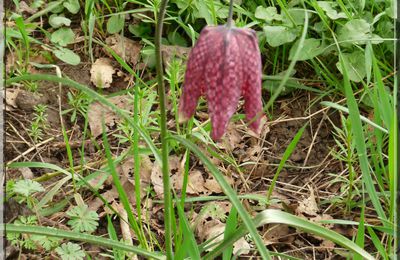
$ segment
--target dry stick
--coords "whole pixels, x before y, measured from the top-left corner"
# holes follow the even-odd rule
[[[48,180],[54,177],[64,174],[64,173],[57,171],[52,172],[46,173],[32,180],[39,182],[43,182]],[[93,166],[102,165],[108,161],[106,160],[100,160],[94,162],[88,163],[84,166],[83,170],[87,170],[90,169],[95,170],[99,170],[91,167]],[[72,170],[77,171],[81,169],[82,167],[79,165],[72,167]],[[71,168],[70,168],[65,169],[70,172]]]
[[[31,152],[48,143],[56,139],[56,137],[52,137],[50,138],[45,140],[39,143],[34,146],[30,147],[30,148],[7,163],[7,166],[12,163],[20,159],[20,158],[25,156]]]
[[[315,133],[314,133],[311,144],[310,145],[303,164],[303,167],[307,164],[308,160],[309,157],[312,149],[315,143],[315,140],[318,134],[326,116],[326,113],[324,113],[323,117],[318,126]]]
[[[18,132],[15,127],[9,122],[7,122],[8,124],[12,129],[17,136],[21,138],[22,141],[23,139],[23,142],[29,146],[31,146],[31,142],[30,144],[24,137],[19,134],[19,130]]]

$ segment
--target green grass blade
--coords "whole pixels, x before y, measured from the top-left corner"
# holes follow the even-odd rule
[[[287,161],[293,152],[298,142],[302,136],[305,129],[308,124],[306,124],[298,131],[291,142],[286,149],[280,162],[277,170],[273,178],[268,191],[267,196],[267,200],[269,201],[275,186],[275,185],[280,173],[284,166],[286,161]]]
[[[235,207],[232,207],[228,217],[226,221],[226,227],[224,233],[224,239],[226,239],[233,235],[236,229],[237,225],[237,211]],[[233,245],[234,244],[230,245],[223,251],[223,260],[230,260],[232,256],[233,252]]]
[[[37,12],[28,18],[27,17],[26,22],[30,22],[41,16],[45,15],[46,14],[54,9],[59,7],[64,1],[51,1],[47,6],[47,7]]]
[[[118,237],[110,216],[111,215],[107,215],[107,228],[110,239],[115,240],[113,241],[118,241]],[[120,260],[118,259],[123,259],[123,257],[120,250],[113,248],[113,254],[115,259]]]
[[[89,243],[95,245],[103,246],[107,248],[113,248],[135,253],[144,257],[156,259],[160,259],[161,260],[166,258],[160,253],[156,252],[150,252],[138,247],[134,246],[129,246],[124,243],[104,238],[97,236],[84,233],[80,233],[69,231],[48,227],[31,226],[25,225],[6,224],[4,225],[0,225],[0,231],[14,232],[19,233],[34,234],[54,237],[58,237],[70,240],[79,241]]]
[[[396,113],[393,113],[393,120],[389,137],[389,150],[388,154],[389,158],[388,166],[389,176],[390,203],[390,212],[389,214],[391,223],[395,224],[394,225],[394,234],[396,234],[398,229],[396,220],[397,218],[397,205],[398,179],[397,172],[398,166],[397,162],[398,158],[398,146],[397,148],[398,140],[398,128],[397,117]]]
[[[331,107],[346,113],[349,114],[349,109],[345,107],[335,103],[327,101],[323,101],[319,104],[326,106]],[[364,116],[360,115],[360,120],[366,123],[367,123],[377,129],[387,134],[388,132],[389,134],[388,130],[378,125]]]
[[[19,168],[23,167],[32,168],[45,168],[60,172],[68,176],[72,177],[71,173],[67,171],[56,165],[48,163],[36,162],[15,162],[8,165],[7,166],[7,167],[12,168]]]
[[[22,36],[23,42],[25,46],[25,66],[29,63],[30,53],[30,43],[29,38],[24,21],[22,17],[20,16],[15,19],[15,22]]]
[[[285,224],[319,236],[332,241],[348,249],[353,252],[361,255],[365,259],[371,260],[376,259],[363,249],[353,242],[345,237],[333,231],[298,217],[282,211],[274,209],[268,209],[259,213],[253,220],[253,224],[258,227],[268,224]],[[212,251],[207,254],[202,258],[207,259],[212,259],[216,257],[221,254],[224,249],[235,242],[241,237],[248,233],[245,226],[241,225],[235,233],[225,240],[218,246]]]
[[[104,149],[113,180],[115,186],[118,192],[119,198],[128,216],[129,223],[135,232],[142,247],[147,248],[147,244],[146,243],[143,235],[140,229],[136,219],[133,214],[128,197],[119,178],[118,174],[115,167],[113,158],[112,157],[108,140],[105,129],[104,118],[102,118],[103,131],[102,135],[103,139]]]
[[[41,213],[41,209],[50,201],[51,201],[55,194],[59,192],[61,187],[68,181],[72,178],[69,176],[67,176],[57,182],[51,190],[47,192],[46,193],[42,199],[38,202],[36,206],[38,209],[38,213]]]
[[[367,151],[365,142],[365,138],[363,128],[361,122],[359,109],[354,95],[348,75],[346,70],[343,70],[343,74],[344,78],[343,82],[347,99],[347,103],[349,110],[349,116],[352,123],[352,132],[354,136],[356,147],[357,153],[359,160],[362,173],[362,178],[369,196],[373,205],[375,210],[382,221],[383,225],[386,225],[386,222],[382,220],[387,220],[387,218],[375,189],[374,182],[372,178],[369,166],[367,155]],[[340,60],[342,68],[345,68],[344,60],[342,56],[339,60]],[[343,54],[339,53],[340,57]]]
[[[364,214],[365,208],[363,204],[361,210],[359,225],[358,226],[356,240],[356,244],[362,248],[364,248],[365,238],[365,228],[364,224],[365,220]],[[363,259],[361,255],[357,254],[354,256],[354,260],[361,260]]]
[[[386,251],[384,246],[375,232],[371,227],[367,227],[368,232],[375,247],[378,251],[380,255],[383,259],[389,259],[389,257]]]
[[[262,258],[265,259],[270,259],[270,255],[263,242],[263,241],[258,233],[256,228],[253,223],[250,216],[245,209],[238,198],[236,192],[232,188],[227,182],[223,176],[219,171],[212,163],[193,143],[186,139],[179,136],[172,136],[167,139],[172,138],[179,142],[196,154],[199,158],[210,171],[218,182],[222,188],[224,192],[229,198],[234,207],[236,208],[245,225],[252,237]]]
[[[176,206],[177,206],[180,223],[180,225],[183,230],[183,237],[184,235],[183,243],[180,247],[180,252],[178,251],[176,255],[176,259],[182,259],[185,257],[186,253],[192,258],[190,259],[201,259],[201,258],[198,246],[194,235],[189,223],[187,219],[184,211],[180,203],[177,203]]]

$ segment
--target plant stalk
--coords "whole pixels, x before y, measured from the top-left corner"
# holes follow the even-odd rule
[[[229,13],[228,15],[227,26],[229,30],[232,26],[233,9],[233,0],[230,0],[229,9]]]
[[[167,6],[168,0],[161,0],[159,12],[157,16],[157,22],[155,36],[155,44],[156,68],[158,87],[160,114],[160,126],[162,167],[164,195],[164,213],[165,235],[165,246],[167,259],[173,259],[172,242],[172,200],[170,186],[170,182],[168,160],[168,144],[166,139],[167,135],[166,114],[166,102],[165,87],[163,81],[163,68],[161,52],[161,42],[163,26],[163,22]]]

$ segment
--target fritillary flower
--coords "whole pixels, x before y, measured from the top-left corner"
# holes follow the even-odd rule
[[[261,57],[256,36],[255,31],[248,29],[232,28],[228,26],[207,26],[202,30],[198,40],[194,47],[191,51],[188,59],[183,88],[183,92],[180,103],[179,110],[179,121],[183,122],[189,119],[195,112],[200,96],[205,96],[208,103],[208,109],[212,127],[211,137],[215,140],[219,140],[225,132],[230,119],[237,108],[240,97],[243,96],[244,100],[244,109],[251,128],[258,134],[261,126],[262,110],[261,87]]]

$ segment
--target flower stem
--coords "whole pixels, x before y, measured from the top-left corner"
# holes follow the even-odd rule
[[[161,0],[159,12],[157,16],[157,22],[155,36],[155,44],[156,68],[158,87],[160,114],[160,129],[162,160],[162,173],[163,177],[164,199],[164,213],[165,235],[165,246],[167,259],[173,259],[172,242],[172,200],[170,186],[170,182],[168,162],[168,144],[166,139],[167,135],[166,114],[166,108],[165,104],[166,102],[165,87],[163,83],[163,67],[161,53],[161,41],[163,26],[163,22],[166,10],[168,0]]]
[[[233,0],[230,0],[229,9],[229,11],[227,23],[227,27],[230,29],[232,26],[233,9]]]

